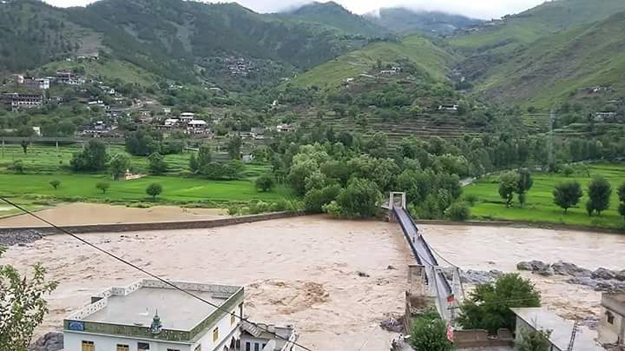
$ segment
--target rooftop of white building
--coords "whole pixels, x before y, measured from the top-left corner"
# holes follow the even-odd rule
[[[560,317],[554,313],[539,307],[537,308],[512,308],[511,310],[520,318],[533,328],[537,330],[552,331],[549,339],[552,344],[562,350],[567,350],[570,341],[574,323]],[[597,344],[590,335],[584,332],[584,328],[580,328],[577,333],[572,351],[601,351],[605,350]]]
[[[112,326],[124,326],[137,330],[131,331],[133,335],[148,333],[154,317],[157,312],[162,324],[162,329],[175,332],[184,332],[180,338],[185,339],[193,339],[199,326],[205,326],[212,323],[218,315],[222,315],[230,311],[234,311],[243,301],[243,287],[183,282],[171,282],[177,286],[198,296],[216,306],[223,308],[226,312],[220,310],[194,297],[157,280],[145,279],[125,287],[113,287],[91,297],[91,303],[67,317],[64,324],[66,330],[99,332]]]

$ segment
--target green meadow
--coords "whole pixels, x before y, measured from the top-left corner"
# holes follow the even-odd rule
[[[575,173],[569,177],[559,174],[533,173],[534,185],[527,195],[527,202],[522,208],[519,204],[516,195],[513,207],[506,209],[505,202],[499,195],[499,179],[496,175],[483,178],[464,188],[464,194],[477,196],[478,202],[470,209],[474,219],[491,220],[507,220],[540,223],[549,223],[608,228],[625,228],[625,220],[618,215],[618,205],[617,188],[625,182],[625,164],[597,164],[587,166],[588,172],[581,167],[575,167]],[[601,175],[610,181],[612,186],[612,197],[609,209],[598,216],[588,217],[585,208],[585,203],[588,198],[586,194],[588,183],[593,175]],[[574,180],[582,184],[584,195],[577,207],[569,209],[568,214],[564,214],[563,210],[553,203],[553,190],[557,183]]]

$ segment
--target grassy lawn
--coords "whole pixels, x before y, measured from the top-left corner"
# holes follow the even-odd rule
[[[576,173],[568,178],[561,174],[533,173],[534,184],[527,196],[527,203],[522,209],[516,201],[512,208],[506,208],[504,200],[500,197],[498,191],[499,187],[498,176],[493,176],[482,179],[471,185],[464,188],[464,193],[475,195],[480,200],[471,210],[473,216],[477,219],[512,220],[542,223],[552,223],[611,228],[625,228],[625,222],[619,215],[617,211],[618,207],[617,189],[625,180],[625,164],[614,165],[602,164],[588,166],[591,176],[602,175],[612,183],[613,192],[609,210],[604,212],[600,217],[589,217],[585,210],[585,203],[587,199],[586,193],[576,208],[571,208],[566,215],[562,209],[553,203],[553,197],[552,192],[556,184],[574,179],[582,184],[585,193],[590,179],[586,173],[580,169],[576,169]]]
[[[108,202],[128,203],[153,201],[145,192],[146,187],[153,182],[161,183],[164,191],[157,202],[164,204],[197,204],[208,207],[219,206],[229,202],[248,202],[252,200],[261,200],[267,202],[273,202],[283,199],[293,199],[289,188],[280,186],[270,192],[265,193],[257,192],[254,185],[255,178],[268,171],[269,166],[256,164],[246,165],[243,179],[235,181],[215,181],[198,178],[179,176],[180,172],[188,170],[189,153],[177,155],[167,155],[165,159],[169,166],[169,172],[163,176],[148,176],[137,180],[125,181],[112,181],[106,173],[96,174],[72,173],[68,167],[73,153],[81,150],[81,146],[67,146],[57,149],[53,146],[31,145],[26,156],[19,145],[6,145],[4,151],[0,152],[0,194],[12,196],[32,208],[44,205],[47,200],[64,201]],[[132,157],[132,167],[143,174],[147,168],[147,157]],[[17,159],[22,160],[25,167],[25,174],[16,174],[8,168]],[[106,194],[95,188],[96,183],[107,181],[111,185]],[[111,146],[108,154],[125,153],[123,146]],[[49,183],[53,180],[60,180],[61,186],[55,191]],[[0,216],[11,214],[10,209],[0,208]]]

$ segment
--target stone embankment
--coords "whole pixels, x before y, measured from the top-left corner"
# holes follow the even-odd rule
[[[547,277],[556,275],[569,277],[567,283],[581,285],[589,287],[596,291],[607,292],[625,292],[625,270],[612,270],[605,268],[599,268],[593,271],[576,265],[575,264],[561,261],[551,264],[536,260],[520,262],[516,265],[518,270],[527,271]]]
[[[22,246],[26,244],[34,242],[42,238],[43,236],[39,231],[33,230],[26,230],[17,229],[13,230],[8,230],[0,234],[0,246],[9,246],[18,245]]]

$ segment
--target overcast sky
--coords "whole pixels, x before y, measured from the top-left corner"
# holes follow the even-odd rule
[[[382,1],[378,0],[334,0],[351,11],[360,14],[371,12],[377,10],[380,6],[387,7],[401,6],[419,10],[434,10],[462,14],[468,16],[485,19],[498,18],[504,15],[509,14],[517,13],[535,6],[546,0],[386,0]],[[301,0],[236,0],[242,5],[258,12],[275,12],[290,7],[298,6],[311,1]],[[68,7],[69,6],[84,6],[94,0],[43,0],[56,6]]]

